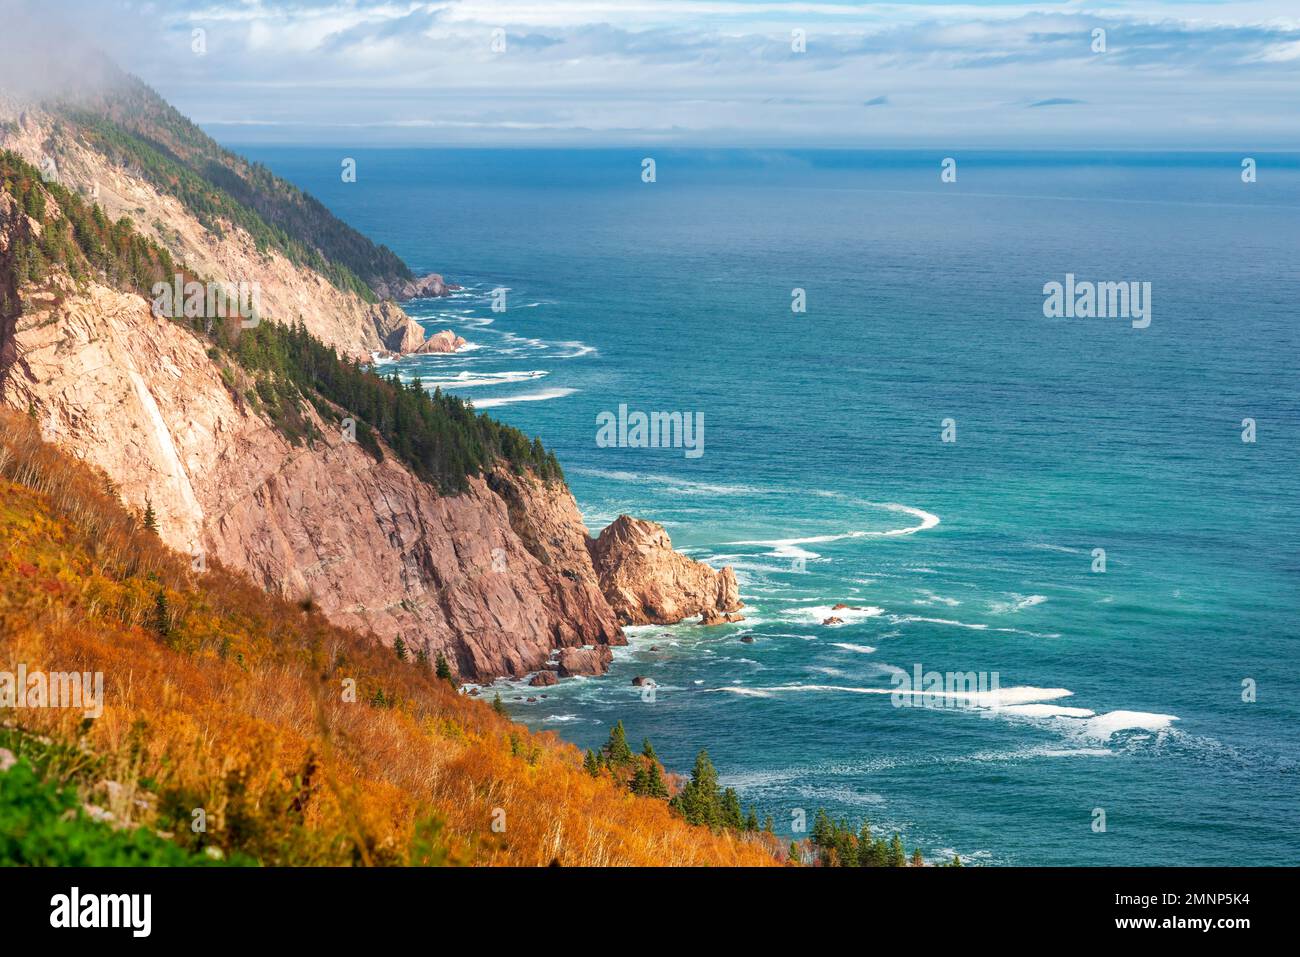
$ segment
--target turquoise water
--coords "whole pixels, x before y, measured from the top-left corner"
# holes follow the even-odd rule
[[[793,810],[822,808],[893,831],[934,860],[953,854],[988,864],[1296,864],[1300,859],[1297,678],[1300,593],[1297,360],[1300,167],[1295,156],[1259,156],[1259,182],[1242,184],[1239,155],[960,154],[957,183],[939,182],[940,153],[656,153],[658,182],[640,182],[642,152],[251,150],[247,149],[422,271],[435,268],[468,288],[454,299],[412,304],[430,331],[452,327],[476,346],[462,355],[404,360],[392,368],[460,392],[554,447],[593,531],[623,512],[658,520],[691,556],[736,568],[747,609],[740,625],[635,628],[607,678],[570,680],[530,703],[537,690],[502,682],[503,696],[518,719],[590,747],[621,717],[635,742],[648,735],[669,766],[684,770],[707,747],[727,783],[789,834]],[[1044,318],[1042,285],[1069,272],[1081,279],[1152,282],[1152,321]],[[597,447],[596,415],[628,408],[703,414],[704,450]],[[891,674],[922,670],[997,673],[1003,707],[893,707]],[[341,156],[358,159],[358,183],[339,182]],[[629,683],[638,674],[658,682],[652,703]],[[489,308],[495,287],[508,287],[505,313]],[[806,290],[807,313],[791,312],[793,288]],[[1256,419],[1257,442],[1242,442],[1242,419]],[[940,441],[945,418],[955,419],[957,442]],[[1243,702],[1243,679],[1255,681],[1257,701]],[[1106,550],[1106,572],[1093,572],[1095,548]]]

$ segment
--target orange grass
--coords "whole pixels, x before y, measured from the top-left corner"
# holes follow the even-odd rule
[[[0,409],[0,670],[104,672],[105,708],[92,724],[68,709],[18,709],[0,712],[5,724],[82,747],[93,772],[81,783],[91,799],[109,793],[119,823],[152,827],[195,849],[206,846],[268,864],[715,865],[776,864],[764,837],[715,833],[681,822],[663,801],[633,796],[609,774],[594,779],[582,769],[581,753],[548,733],[534,734],[356,633],[333,626],[317,612],[266,594],[239,575],[214,564],[200,575],[123,509],[103,476],[44,443],[28,417]],[[195,807],[207,813],[206,834],[189,828]],[[355,682],[355,701],[344,700],[347,681]],[[391,705],[371,705],[378,689]]]

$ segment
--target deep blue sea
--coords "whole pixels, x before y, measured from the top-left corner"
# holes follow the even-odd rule
[[[706,747],[724,780],[788,835],[796,809],[819,809],[902,836],[929,859],[988,864],[1300,864],[1300,308],[1300,157],[1257,154],[1258,182],[1242,183],[1240,154],[959,153],[957,182],[940,182],[940,153],[280,149],[244,148],[422,271],[437,270],[467,288],[452,299],[411,304],[429,331],[451,328],[474,344],[464,354],[406,359],[385,368],[462,394],[554,447],[593,533],[622,512],[659,521],[692,557],[736,569],[746,607],[743,624],[634,628],[608,676],[539,690],[502,682],[501,693],[517,719],[591,747],[621,718],[635,744],[648,736],[668,765],[684,772]],[[1151,282],[1151,325],[1139,330],[1128,319],[1045,318],[1043,285],[1075,280]],[[596,418],[619,408],[703,415],[704,450],[598,447]],[[917,707],[895,707],[892,675],[921,671],[997,673],[998,699],[955,695]],[[639,674],[658,682],[652,702],[630,683]],[[357,183],[340,181],[343,157],[357,159]],[[641,182],[644,156],[656,159],[656,183]],[[490,309],[495,288],[507,289],[505,312]],[[805,290],[807,312],[791,311],[794,289]],[[1243,419],[1255,420],[1255,442],[1243,442]]]

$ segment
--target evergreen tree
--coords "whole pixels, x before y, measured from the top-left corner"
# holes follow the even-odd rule
[[[417,649],[416,658],[416,663],[421,666],[422,669],[427,670],[429,662],[429,657],[427,649],[423,648]]]
[[[733,788],[727,788],[723,794],[721,805],[723,826],[738,830],[744,827],[744,816],[738,796]]]
[[[611,766],[617,767],[626,766],[632,762],[633,756],[626,738],[626,733],[622,722],[620,719],[611,731],[608,742],[605,746],[605,751]]]
[[[767,834],[774,835],[774,821],[772,816],[768,815],[764,820],[763,829]]]
[[[642,755],[650,761],[655,762],[658,760],[657,755],[651,743],[647,737],[643,741],[643,748]]]
[[[921,852],[919,848],[915,848],[910,862],[912,867],[924,867],[924,860]]]
[[[663,778],[657,760],[651,760],[648,764],[646,790],[647,796],[663,799],[669,798],[669,789]]]
[[[747,816],[744,827],[747,832],[757,832],[759,829],[759,822],[755,810],[751,807]]]
[[[143,527],[154,534],[158,534],[158,524],[155,512],[152,505],[151,500],[146,498],[146,507],[143,518]]]
[[[437,678],[445,680],[455,688],[456,682],[450,666],[444,654],[440,651],[436,656],[435,673]]]
[[[393,650],[398,660],[405,662],[408,656],[406,643],[402,637],[398,636],[394,643]]]
[[[963,865],[959,856],[955,854],[951,863],[951,864],[947,866],[953,867],[962,867]]]
[[[905,850],[899,834],[896,831],[889,845],[889,866],[894,867],[902,867],[906,866],[907,860]]]
[[[499,693],[494,696],[494,699],[492,705],[493,710],[498,714],[503,716],[507,716],[507,711]]]
[[[601,769],[599,761],[595,754],[592,750],[588,749],[584,758],[583,767],[593,778],[599,777]]]
[[[858,838],[856,866],[861,867],[870,867],[875,866],[874,843],[870,826],[868,822],[864,821],[861,827]]]
[[[671,803],[689,823],[718,828],[722,823],[722,816],[717,773],[705,750],[701,750],[697,756],[690,781]]]
[[[648,795],[648,774],[646,766],[643,762],[639,762],[630,782],[629,787],[632,793],[639,795]]]
[[[794,841],[792,841],[789,848],[788,857],[789,860],[795,862],[801,862],[802,856],[798,844]]]
[[[833,834],[834,828],[830,818],[824,809],[818,809],[814,819],[814,825],[810,836],[813,844],[818,847],[829,847],[833,842]]]
[[[166,638],[171,635],[171,613],[168,599],[164,590],[160,589],[157,593],[155,601],[155,629],[161,637]]]

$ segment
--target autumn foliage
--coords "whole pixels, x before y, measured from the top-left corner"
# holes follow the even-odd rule
[[[0,671],[33,670],[104,673],[104,713],[94,722],[67,708],[0,710],[0,744],[22,756],[25,748],[63,756],[41,765],[119,828],[148,828],[202,859],[290,865],[408,864],[569,865],[762,865],[776,862],[758,837],[688,825],[661,799],[632,795],[614,776],[588,774],[581,753],[548,733],[534,734],[439,680],[427,664],[405,662],[366,636],[333,626],[311,605],[274,598],[215,562],[196,570],[189,558],[170,551],[121,505],[105,477],[41,441],[34,420],[0,409]],[[192,827],[201,809],[206,828]]]

